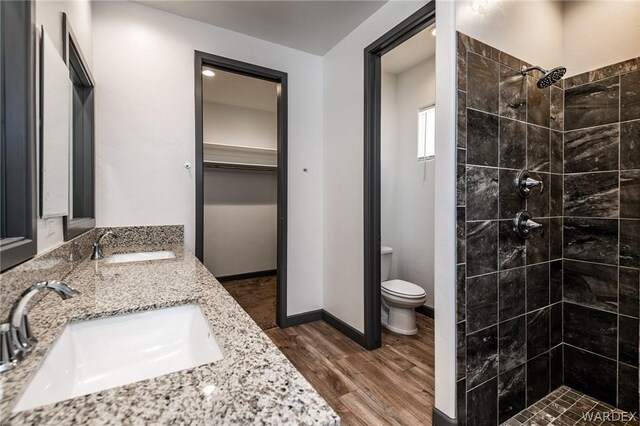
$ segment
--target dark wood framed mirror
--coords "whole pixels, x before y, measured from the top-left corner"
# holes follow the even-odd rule
[[[95,227],[95,108],[94,93],[95,83],[76,37],[66,14],[63,14],[64,50],[64,59],[69,69],[70,77],[73,85],[72,94],[72,106],[70,180],[69,215],[63,218],[64,237],[66,241],[71,239]]]

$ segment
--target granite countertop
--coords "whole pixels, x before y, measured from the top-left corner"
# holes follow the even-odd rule
[[[45,297],[31,309],[29,316],[34,334],[39,341],[33,353],[12,370],[0,375],[0,423],[5,424],[201,424],[270,424],[315,425],[340,423],[338,416],[192,253],[178,245],[160,247],[175,251],[176,259],[116,264],[86,260],[64,280],[82,294],[78,297],[63,301],[53,294]],[[42,361],[47,351],[68,322],[128,313],[189,303],[199,303],[225,355],[221,361],[114,388],[17,413],[10,411]],[[111,250],[116,252],[154,249],[150,247]]]

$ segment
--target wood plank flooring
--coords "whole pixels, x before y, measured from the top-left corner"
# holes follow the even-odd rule
[[[373,351],[366,351],[325,322],[319,321],[285,329],[273,328],[265,331],[268,335],[294,365],[339,414],[343,425],[430,425],[434,398],[434,324],[431,318],[417,314],[419,334],[415,336],[402,336],[383,331],[383,347]]]
[[[270,276],[225,282],[221,284],[263,330],[267,330],[276,327],[276,276]]]

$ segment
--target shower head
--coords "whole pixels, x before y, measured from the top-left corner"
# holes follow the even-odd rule
[[[527,73],[533,70],[538,70],[543,73],[543,76],[538,80],[537,84],[538,88],[543,89],[552,85],[557,82],[563,77],[566,72],[566,68],[561,66],[554,68],[550,70],[547,70],[538,66],[533,66],[528,68],[524,65],[521,70],[522,75],[527,75]]]

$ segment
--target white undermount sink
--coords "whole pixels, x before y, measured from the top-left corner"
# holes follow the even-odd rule
[[[104,390],[221,360],[224,355],[199,305],[192,304],[72,323],[66,326],[59,339],[55,342],[15,407],[13,411],[17,412]]]
[[[153,260],[172,259],[176,257],[173,251],[165,250],[160,251],[144,252],[125,253],[115,254],[111,255],[107,261],[107,263],[120,263],[135,262]]]

